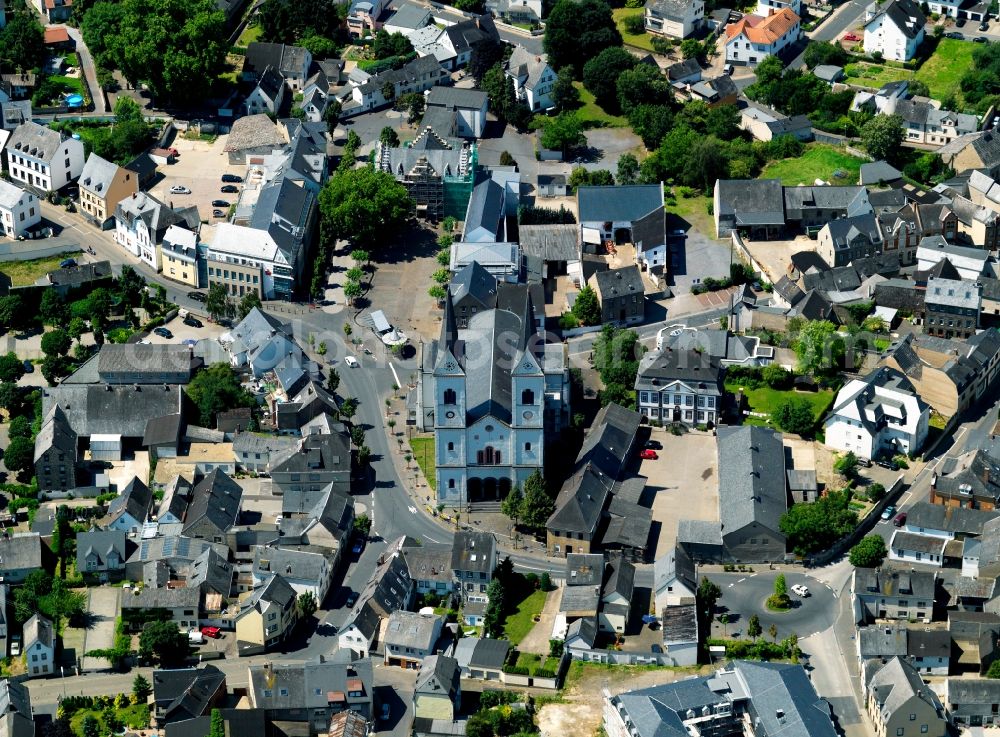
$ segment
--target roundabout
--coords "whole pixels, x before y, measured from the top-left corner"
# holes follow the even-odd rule
[[[794,633],[801,639],[829,628],[836,618],[837,602],[832,590],[824,583],[803,573],[796,572],[763,570],[750,573],[721,573],[703,574],[720,587],[722,594],[716,605],[715,618],[718,627],[718,618],[725,613],[729,619],[724,628],[730,637],[734,637],[738,632],[740,637],[746,637],[747,626],[751,616],[756,613],[766,638],[772,623],[777,629],[777,636],[780,640]],[[774,593],[774,581],[781,572],[785,575],[791,607],[784,611],[769,609],[766,604],[768,597]],[[792,586],[805,585],[811,594],[807,597],[802,597],[792,591]]]

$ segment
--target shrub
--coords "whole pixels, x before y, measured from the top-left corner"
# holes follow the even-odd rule
[[[865,491],[867,498],[871,501],[877,503],[885,496],[886,490],[882,484],[875,482],[868,486]]]
[[[881,565],[887,554],[887,550],[884,539],[879,534],[869,534],[850,549],[849,558],[851,565],[858,567],[875,568]]]
[[[533,676],[537,678],[555,678],[555,672],[547,669],[541,668],[537,668],[534,673]]]
[[[566,312],[561,315],[559,319],[559,325],[561,329],[566,330],[579,327],[580,323],[576,316],[570,312]]]

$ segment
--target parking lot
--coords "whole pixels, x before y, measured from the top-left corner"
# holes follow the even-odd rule
[[[642,461],[639,473],[647,478],[647,493],[652,493],[653,533],[656,537],[656,559],[673,549],[676,539],[678,519],[718,520],[718,468],[715,436],[710,433],[691,432],[675,436],[664,430],[653,428],[651,439],[662,443],[662,449],[656,451],[659,459]]]
[[[177,344],[189,339],[197,340],[219,338],[227,329],[216,323],[209,322],[206,315],[195,313],[191,314],[202,323],[204,327],[198,328],[185,325],[182,318],[177,316],[163,326],[174,336],[168,339],[152,332],[145,338],[152,344]]]
[[[220,190],[224,184],[220,177],[226,173],[244,176],[245,166],[231,165],[224,151],[228,135],[221,135],[213,142],[185,139],[179,134],[171,145],[180,152],[175,164],[158,167],[163,176],[150,191],[158,199],[174,207],[197,206],[202,220],[211,223],[222,220],[212,216],[212,201],[219,199],[232,203],[236,202],[239,194],[223,194]],[[191,194],[172,194],[169,189],[177,184],[191,189]],[[228,213],[227,208],[220,208]]]

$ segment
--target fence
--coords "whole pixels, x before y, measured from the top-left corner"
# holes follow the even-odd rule
[[[671,652],[669,647],[665,648],[666,652],[660,653],[650,652],[634,652],[587,648],[569,648],[568,652],[574,660],[617,665],[639,665],[680,666],[697,664],[697,643],[692,643],[691,647],[678,648],[676,654]]]
[[[521,686],[556,690],[560,688],[561,683],[569,664],[572,659],[569,652],[565,651],[560,659],[558,667],[554,676],[550,677],[541,677],[501,672],[501,682],[508,686]]]
[[[772,279],[762,265],[754,258],[736,230],[732,230],[732,237],[733,246],[743,260],[745,260],[755,273],[767,279]]]
[[[34,245],[35,241],[16,241],[0,243],[0,262],[6,262],[32,260],[60,254],[81,252],[82,248],[77,244],[68,245],[64,243],[46,246]]]
[[[886,492],[882,499],[870,510],[868,514],[851,533],[838,541],[829,549],[815,555],[806,557],[804,563],[811,567],[825,565],[844,553],[864,536],[870,532],[879,521],[882,513],[886,507],[895,502],[904,486],[904,479],[901,474]]]

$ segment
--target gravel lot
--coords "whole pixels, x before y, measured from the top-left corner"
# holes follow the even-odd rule
[[[239,194],[224,194],[220,193],[222,174],[229,173],[244,176],[245,166],[230,165],[224,150],[228,136],[222,134],[213,142],[189,140],[178,135],[173,144],[180,154],[175,164],[160,167],[159,172],[162,177],[150,191],[158,199],[175,207],[197,205],[202,220],[212,223],[222,219],[212,217],[212,200],[221,199],[234,203]],[[188,187],[193,193],[188,195],[172,195],[169,190],[174,184]]]

